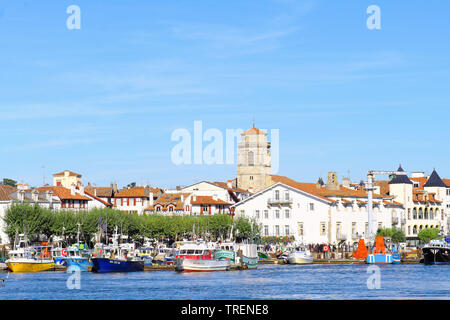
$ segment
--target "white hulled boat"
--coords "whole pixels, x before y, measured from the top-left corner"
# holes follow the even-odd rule
[[[313,256],[311,252],[304,247],[302,246],[298,246],[300,247],[297,247],[288,254],[287,259],[289,264],[309,264],[313,263]]]
[[[182,243],[178,249],[178,252],[176,256],[176,270],[182,272],[196,272],[219,271],[226,271],[230,269],[230,261],[228,260],[220,261],[213,258],[212,253],[216,247],[214,245],[203,242],[197,242],[186,242]]]

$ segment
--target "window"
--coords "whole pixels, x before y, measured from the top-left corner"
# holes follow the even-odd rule
[[[355,236],[356,236],[357,231],[355,230],[357,230],[357,226],[356,222],[353,222],[352,225],[352,235]]]
[[[412,219],[411,218],[411,210],[409,207],[408,212],[408,220]]]
[[[339,223],[336,223],[336,237],[340,237],[341,235],[341,223],[337,222]]]
[[[257,210],[255,212],[256,219],[260,219],[260,212],[261,211]]]
[[[298,235],[300,236],[304,236],[304,230],[303,223],[299,222],[298,225]]]
[[[289,200],[290,198],[289,193],[287,190],[285,193],[285,200]]]
[[[288,219],[290,218],[290,212],[287,208],[285,211],[285,218]]]
[[[267,219],[269,218],[269,214],[268,210],[264,210],[264,218]]]
[[[279,225],[276,225],[275,228],[275,235],[278,236],[280,235],[280,229]]]
[[[267,236],[269,235],[269,227],[270,226],[266,225],[264,227],[264,235]]]
[[[314,211],[314,203],[309,203],[309,211]]]
[[[253,176],[249,176],[251,177],[248,179],[253,180]]]
[[[378,229],[382,229],[382,222],[379,222],[378,225]]]
[[[411,226],[408,226],[408,235],[411,234]]]
[[[285,235],[288,236],[290,235],[290,230],[289,225],[285,225]]]
[[[321,222],[320,225],[320,235],[324,236],[325,234],[326,236],[326,224],[325,222]]]
[[[447,196],[450,196],[450,189],[447,189],[446,192]]]
[[[279,190],[275,190],[275,200],[279,200],[280,199],[280,195]]]
[[[254,152],[250,151],[248,154],[248,165],[250,166],[254,166]]]
[[[423,219],[423,209],[421,208],[419,208],[419,212],[418,217],[419,219]]]
[[[280,211],[279,210],[275,210],[275,218],[278,219],[280,218]]]
[[[417,219],[417,210],[415,207],[413,210],[413,219]]]
[[[367,236],[368,232],[368,224],[366,221],[365,226],[365,233]]]

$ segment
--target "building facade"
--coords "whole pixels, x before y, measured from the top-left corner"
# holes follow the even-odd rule
[[[368,232],[368,226],[367,193],[361,190],[352,190],[336,184],[336,180],[328,183],[334,185],[330,188],[319,183],[300,183],[283,176],[273,176],[275,183],[269,187],[232,206],[237,216],[245,216],[256,220],[261,226],[261,236],[285,236],[294,237],[297,242],[305,244],[313,244],[324,243],[337,244],[341,243],[354,244],[361,238],[365,239]],[[401,204],[393,201],[391,197],[374,194],[373,209],[376,216],[378,229],[389,227],[398,222],[405,212]]]

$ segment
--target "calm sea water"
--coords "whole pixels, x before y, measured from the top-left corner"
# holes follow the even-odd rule
[[[194,299],[201,300],[256,299],[281,299],[285,300],[320,299],[450,299],[450,266],[426,266],[422,264],[380,265],[380,289],[367,289],[367,281],[370,275],[367,271],[369,265],[316,265],[260,265],[257,270],[199,273],[178,273],[174,271],[152,271],[132,273],[99,274],[93,273],[81,273],[81,289],[68,290],[66,283],[70,275],[63,272],[52,272],[28,274],[16,274],[10,273],[4,287],[0,287],[0,300],[51,299],[73,300],[122,299],[130,300],[165,299],[185,300]],[[7,273],[0,273],[0,278],[6,277]]]

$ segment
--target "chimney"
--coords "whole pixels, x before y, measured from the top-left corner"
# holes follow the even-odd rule
[[[97,188],[94,188],[94,195],[97,196]]]
[[[76,185],[72,184],[70,189],[72,197],[74,194],[75,196],[75,186]]]
[[[218,198],[217,194],[214,194],[213,196],[213,200],[216,201],[218,200]]]
[[[253,193],[253,187],[249,187],[248,190],[250,193]]]
[[[88,183],[88,187],[91,187],[91,183],[89,181]]]
[[[24,190],[19,190],[19,196],[20,202],[22,202],[23,204],[24,200],[25,194]]]
[[[83,196],[85,193],[84,186],[80,184],[79,187],[80,192]]]
[[[232,182],[230,181],[227,182],[227,187],[231,189],[232,187]]]
[[[181,194],[181,202],[184,203],[184,196],[185,195]]]
[[[193,201],[196,201],[196,195],[193,195],[192,198]]]
[[[149,205],[152,206],[153,206],[154,199],[154,195],[153,192],[150,192],[149,195]]]
[[[53,204],[53,193],[50,189],[48,192],[47,190],[47,198],[48,196],[47,200],[49,201],[49,207],[52,208]]]
[[[33,190],[31,193],[32,195],[32,199],[34,202],[38,202],[38,196],[39,194],[37,190]]]

